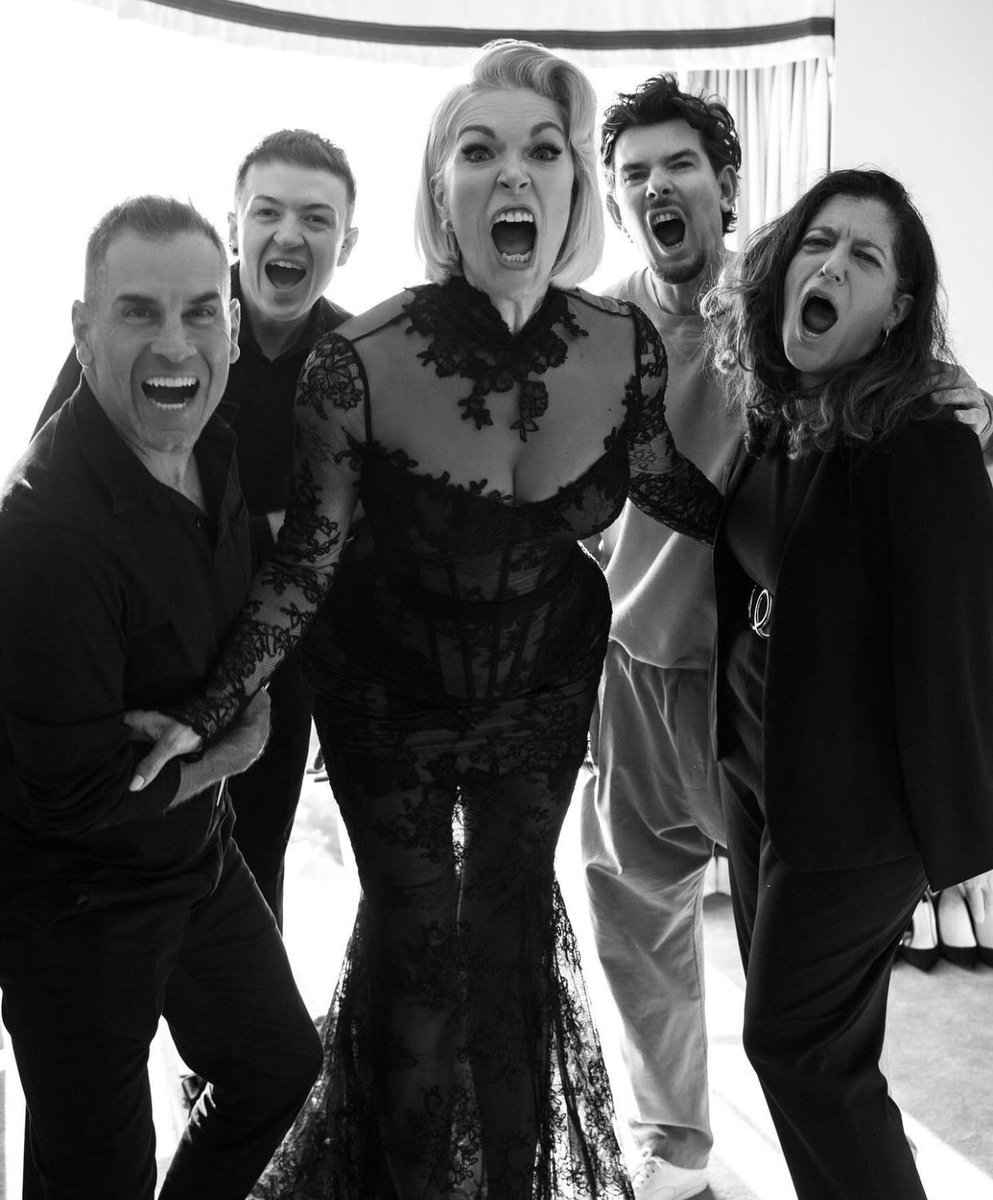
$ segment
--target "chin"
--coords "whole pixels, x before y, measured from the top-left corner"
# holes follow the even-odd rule
[[[706,258],[699,256],[691,260],[685,259],[680,260],[660,259],[656,257],[653,264],[654,273],[663,283],[671,285],[685,283],[695,279],[701,275],[706,265]]]

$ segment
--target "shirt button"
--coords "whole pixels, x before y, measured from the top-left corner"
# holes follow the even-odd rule
[[[206,521],[202,516],[197,516],[195,521],[196,528],[201,529],[205,527]]]

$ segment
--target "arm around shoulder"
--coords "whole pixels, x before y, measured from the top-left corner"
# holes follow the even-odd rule
[[[976,436],[963,424],[940,418],[912,422],[898,437],[891,456],[888,498],[892,580],[894,693],[901,759],[911,818],[931,885],[938,888],[978,875],[993,867],[993,742],[988,733],[993,704],[993,493]]]

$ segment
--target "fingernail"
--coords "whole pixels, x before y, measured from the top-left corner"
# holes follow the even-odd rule
[[[129,791],[134,792],[142,789],[145,784],[145,780],[143,777],[136,775],[129,784]]]

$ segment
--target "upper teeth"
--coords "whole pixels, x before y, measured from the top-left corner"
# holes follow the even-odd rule
[[[512,223],[523,222],[534,223],[534,216],[529,210],[523,209],[505,210],[495,216],[493,223],[508,222]]]
[[[652,227],[665,222],[680,219],[677,214],[670,212],[653,213],[650,219]]]
[[[305,269],[301,264],[287,260],[272,260],[269,265],[286,268],[301,270]]]
[[[196,377],[190,376],[185,377],[154,377],[146,380],[147,385],[155,387],[194,387],[197,383]]]

